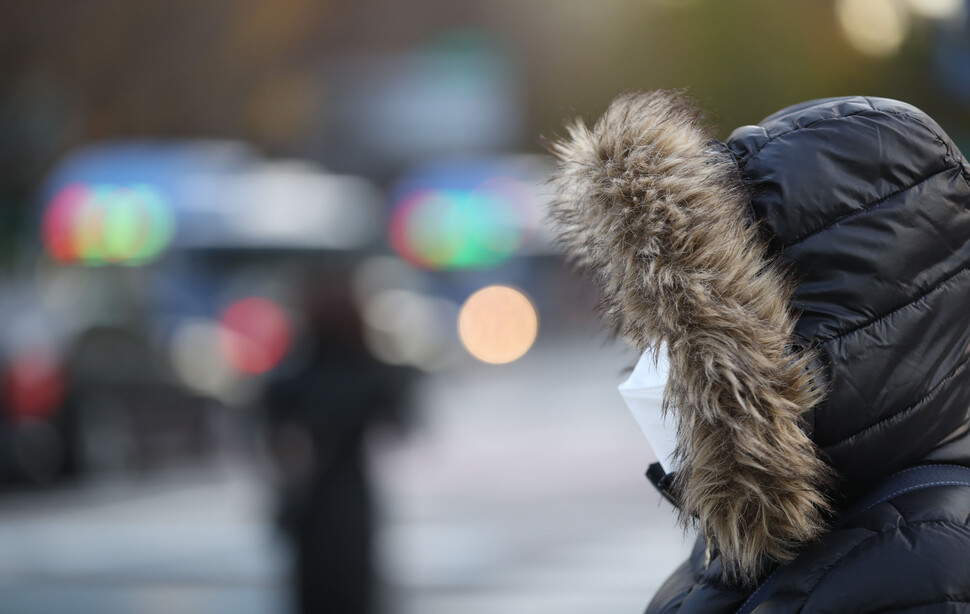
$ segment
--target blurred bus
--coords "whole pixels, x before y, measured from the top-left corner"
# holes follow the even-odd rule
[[[63,476],[129,470],[204,458],[215,452],[227,408],[246,406],[261,378],[283,359],[300,324],[288,308],[290,278],[308,260],[351,261],[371,248],[382,224],[380,191],[362,178],[332,175],[309,163],[296,161],[269,162],[238,142],[112,142],[75,151],[55,168],[43,186],[35,218],[39,246],[26,255],[15,280],[0,280],[0,313],[9,325],[0,335],[0,373],[4,374],[0,408],[0,481],[46,482]]]

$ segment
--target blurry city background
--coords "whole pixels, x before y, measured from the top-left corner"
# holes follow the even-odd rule
[[[545,146],[576,115],[592,120],[623,89],[687,88],[727,133],[792,103],[855,93],[900,98],[931,114],[966,152],[970,147],[970,3],[965,0],[408,0],[30,0],[0,0],[0,614],[193,612],[260,614],[304,610],[353,614],[358,606],[336,606],[338,592],[366,592],[386,614],[637,612],[691,546],[642,474],[653,457],[615,389],[637,357],[598,330],[595,289],[558,257],[544,214],[550,163]]]

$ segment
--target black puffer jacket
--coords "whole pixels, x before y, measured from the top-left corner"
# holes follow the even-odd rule
[[[702,533],[692,556],[664,585],[647,609],[649,613],[733,612],[770,569],[787,562],[772,597],[755,612],[970,612],[970,487],[944,486],[906,494],[879,505],[837,529],[830,528],[839,511],[892,472],[918,464],[940,462],[970,465],[970,372],[970,168],[942,129],[919,109],[893,100],[859,97],[818,100],[787,108],[756,125],[738,128],[724,145],[711,140],[696,111],[678,94],[655,92],[621,96],[592,130],[577,123],[560,146],[560,197],[553,210],[573,255],[600,275],[615,329],[643,350],[666,342],[672,361],[665,401],[677,419],[681,466],[671,488],[683,517]]]

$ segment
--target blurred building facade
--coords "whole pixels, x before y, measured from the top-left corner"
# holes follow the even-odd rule
[[[750,123],[781,106],[809,98],[863,92],[904,99],[940,118],[950,132],[966,133],[966,53],[967,10],[963,0],[844,0],[810,3],[746,0],[728,5],[708,0],[635,2],[612,0],[594,5],[578,0],[482,1],[423,0],[405,5],[388,0],[188,2],[85,0],[68,4],[46,0],[2,6],[0,117],[4,200],[23,203],[57,157],[81,143],[125,137],[202,137],[243,139],[274,155],[316,154],[327,165],[340,165],[345,146],[382,138],[390,158],[414,129],[440,132],[457,132],[449,117],[461,96],[482,99],[465,110],[490,127],[477,144],[451,135],[453,146],[538,150],[537,134],[553,135],[566,117],[599,112],[614,93],[629,88],[687,87],[720,113],[723,126]],[[403,159],[360,164],[363,173]],[[415,143],[414,156],[429,153]],[[347,110],[359,106],[360,118]]]

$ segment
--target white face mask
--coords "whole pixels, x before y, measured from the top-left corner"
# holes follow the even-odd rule
[[[662,410],[663,394],[668,375],[669,365],[666,347],[661,345],[657,363],[654,363],[653,352],[649,351],[642,355],[628,379],[617,387],[647,439],[649,444],[665,472],[669,474],[677,470],[674,456],[674,451],[677,443],[676,432],[676,423],[672,416],[663,419]]]

